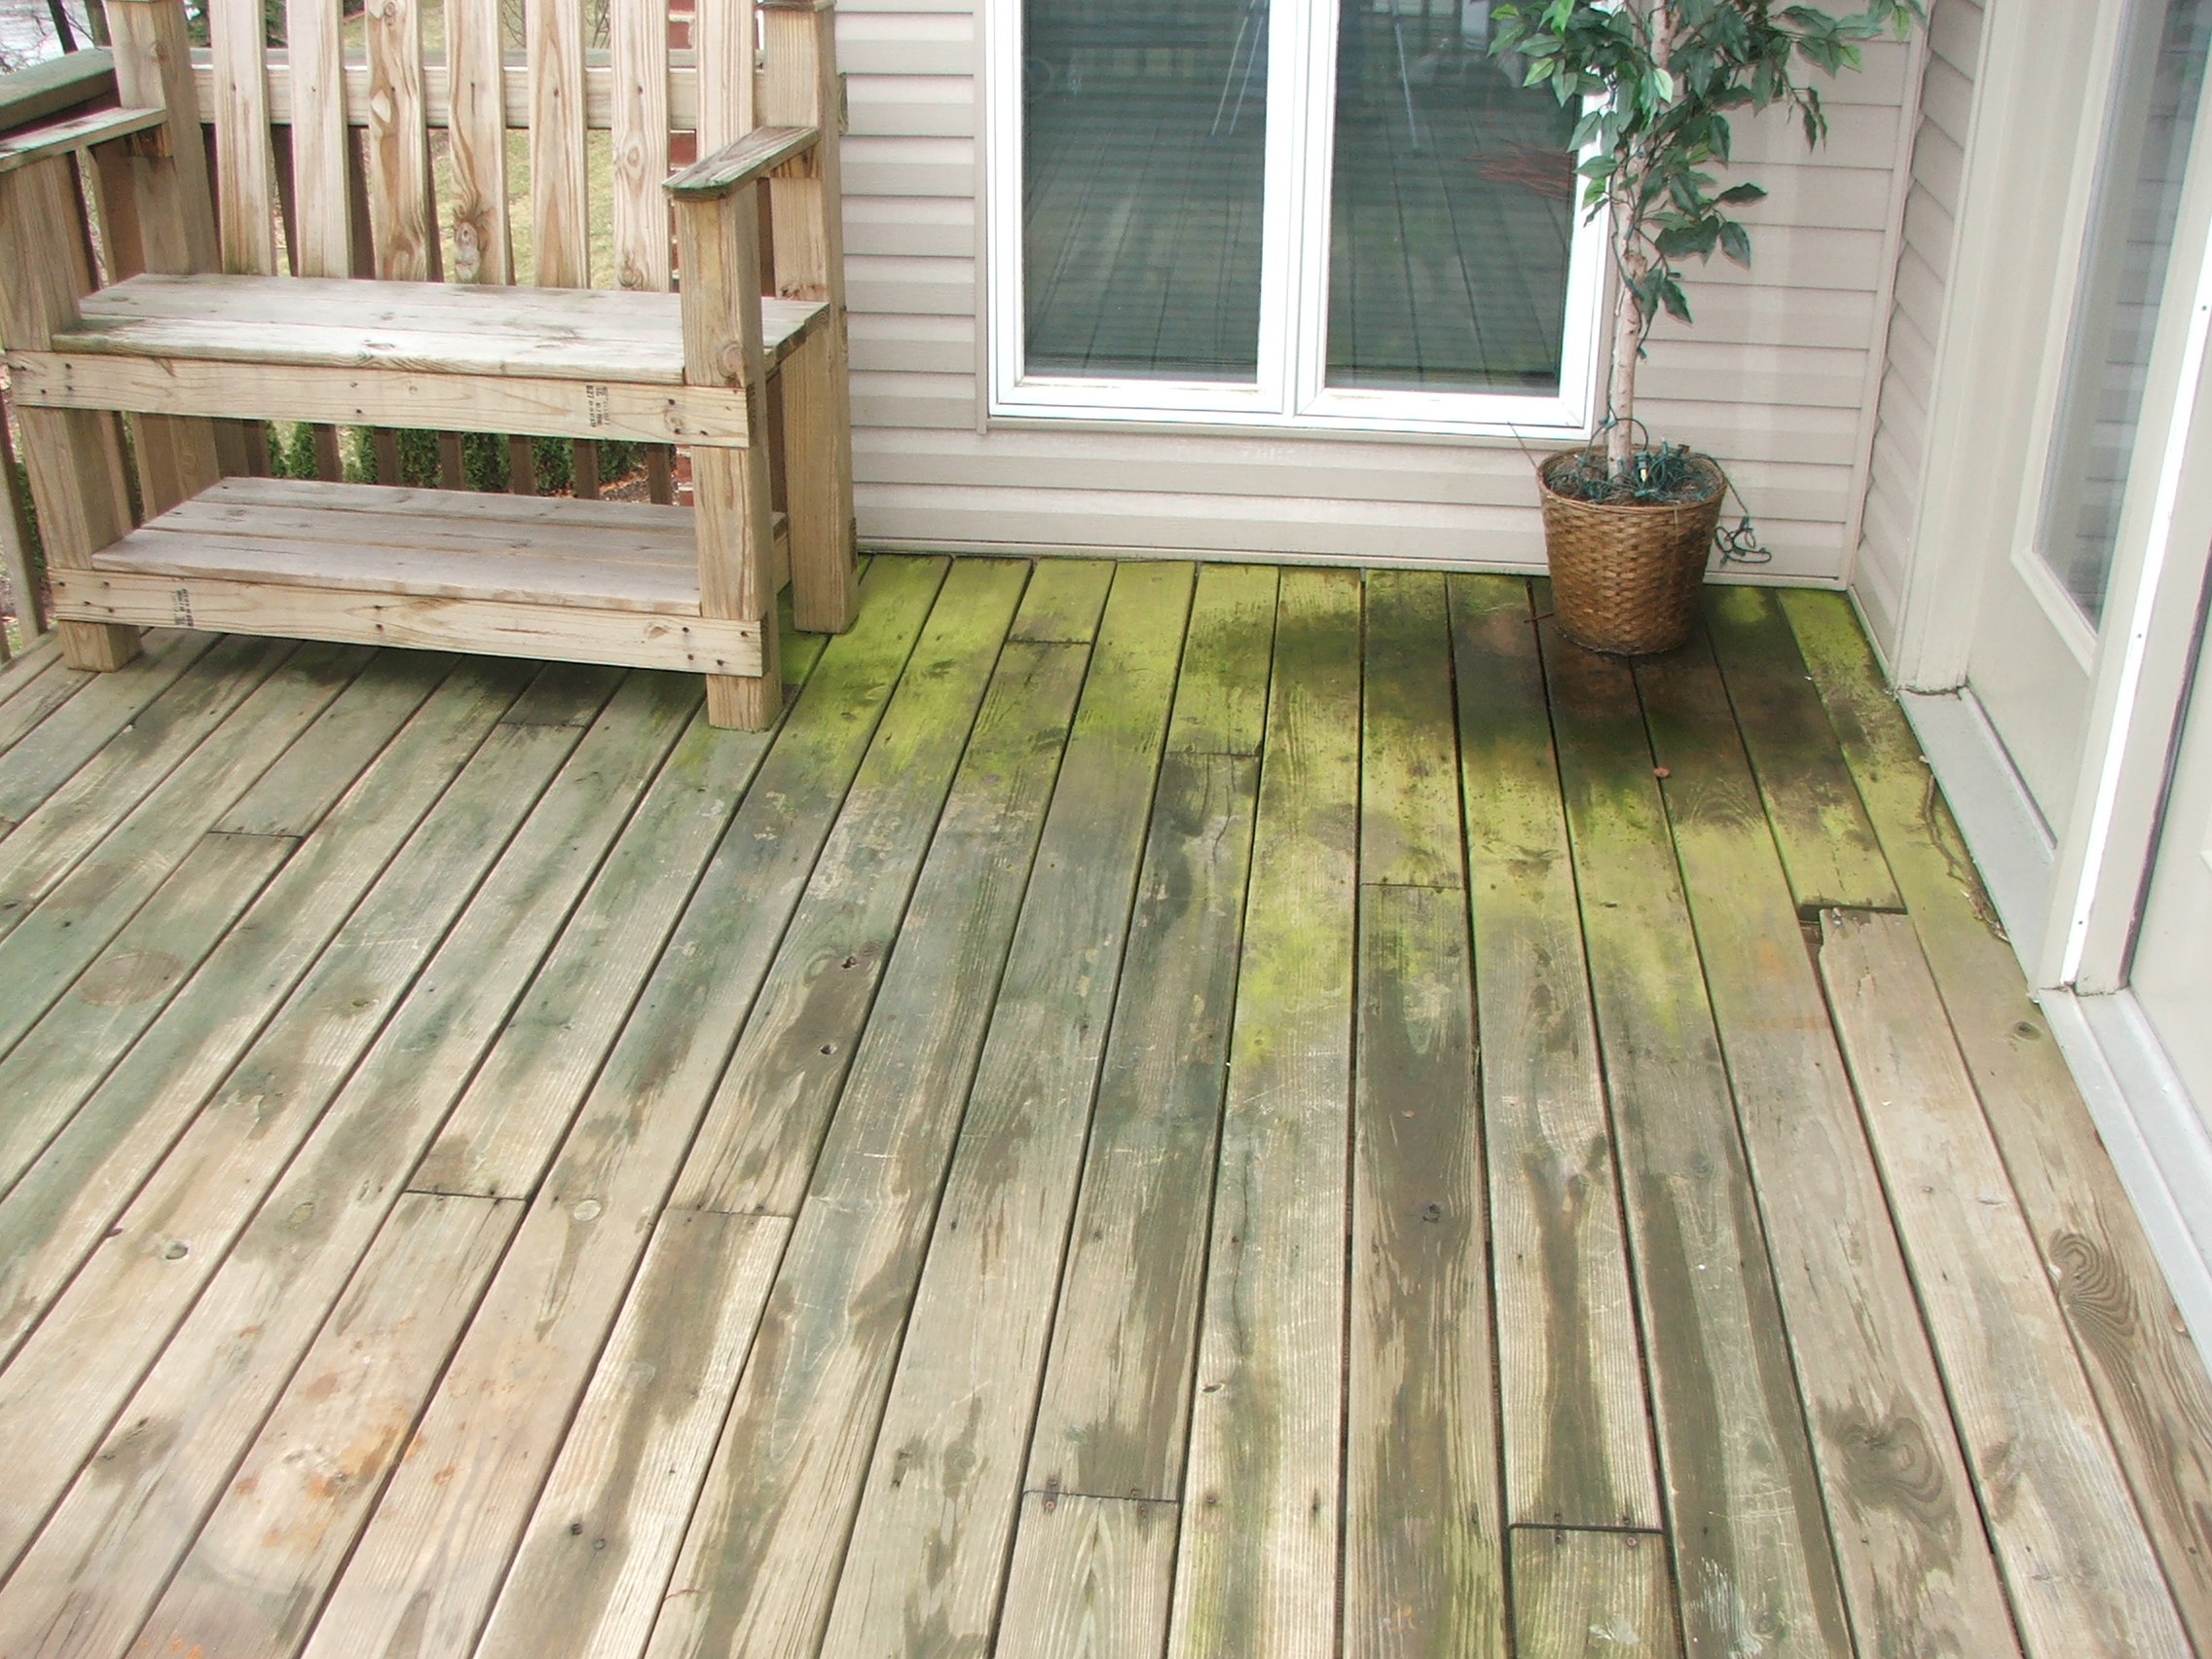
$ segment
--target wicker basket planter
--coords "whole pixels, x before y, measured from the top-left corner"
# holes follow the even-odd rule
[[[1566,636],[1587,648],[1611,654],[1643,655],[1674,649],[1688,639],[1697,614],[1699,593],[1721,509],[1726,481],[1714,462],[1696,458],[1709,483],[1708,493],[1696,501],[1659,504],[1598,504],[1560,495],[1551,487],[1554,476],[1579,460],[1580,451],[1552,454],[1539,464],[1538,476],[1556,619]]]

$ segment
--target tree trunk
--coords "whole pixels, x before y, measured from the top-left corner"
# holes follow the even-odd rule
[[[1643,320],[1634,288],[1648,267],[1630,231],[1620,254],[1621,277],[1613,321],[1610,414],[1613,424],[1607,433],[1608,473],[1616,478],[1628,471],[1634,451],[1633,424],[1637,372],[1643,334]]]
[[[1633,424],[1637,372],[1646,324],[1637,299],[1636,287],[1648,274],[1651,265],[1641,243],[1641,228],[1634,209],[1624,204],[1615,209],[1612,232],[1621,279],[1613,322],[1610,413],[1613,423],[1607,434],[1608,474],[1617,479],[1629,471],[1635,449]],[[1651,0],[1648,17],[1654,61],[1663,69],[1671,64],[1675,20],[1671,0]],[[1640,168],[1613,180],[1621,203],[1632,203],[1641,198]]]

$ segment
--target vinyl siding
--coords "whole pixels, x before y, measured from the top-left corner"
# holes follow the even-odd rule
[[[1289,434],[1214,434],[1096,425],[983,424],[981,0],[841,0],[838,40],[850,119],[843,149],[858,513],[864,543],[1017,549],[1124,548],[1211,555],[1530,569],[1541,565],[1541,534],[1529,460],[1510,441]],[[1883,42],[1868,51],[1866,70],[1829,88],[1830,142],[1810,157],[1796,129],[1775,119],[1740,129],[1737,167],[1771,193],[1751,214],[1756,264],[1749,273],[1717,260],[1689,283],[1696,327],[1661,326],[1641,380],[1640,413],[1657,434],[1711,450],[1727,465],[1777,558],[1760,574],[1806,581],[1842,581],[1864,498],[1878,350],[1889,323],[1903,198],[1898,166],[1914,117],[1917,49]]]
[[[1894,650],[1927,456],[1928,409],[1935,377],[1942,304],[1951,261],[1984,13],[1979,0],[1937,0],[1931,13],[1928,58],[1924,72],[1883,371],[1875,410],[1874,439],[1861,536],[1850,583],[1872,634],[1885,652]]]

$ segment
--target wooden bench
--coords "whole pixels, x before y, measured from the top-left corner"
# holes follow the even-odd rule
[[[671,56],[665,12],[649,0],[607,0],[611,51],[597,62],[582,51],[583,0],[530,0],[523,61],[500,50],[498,0],[447,0],[445,53],[424,57],[417,0],[378,0],[350,55],[340,0],[289,0],[288,50],[264,48],[261,0],[212,0],[213,48],[194,63],[180,0],[111,0],[117,108],[70,111],[0,139],[0,320],[64,651],[79,667],[120,666],[143,626],[167,624],[702,672],[716,724],[760,727],[781,709],[775,595],[788,568],[798,627],[842,630],[856,604],[830,11],[827,4],[702,0],[695,53]],[[527,489],[527,436],[575,439],[579,499],[398,488],[387,439],[378,485],[337,482],[337,426],[440,432],[446,484],[459,484],[460,432],[507,434]],[[586,500],[600,440],[688,448],[694,507]],[[587,123],[611,134],[614,288],[588,288]],[[510,125],[528,130],[535,286],[512,286],[504,148]],[[318,427],[318,479],[268,479],[258,436],[272,419]],[[432,185],[430,132],[446,134],[451,281]],[[704,160],[668,177],[671,129],[695,131]],[[203,104],[214,114],[212,186],[199,135]],[[110,282],[95,282],[86,225],[95,224]],[[125,455],[130,456],[143,523],[133,524]],[[277,275],[277,225],[293,274]]]

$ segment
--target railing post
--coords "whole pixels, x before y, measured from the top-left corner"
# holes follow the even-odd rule
[[[801,630],[838,632],[852,625],[858,601],[850,442],[849,383],[838,157],[840,110],[834,53],[834,12],[830,0],[762,0],[765,65],[758,92],[760,125],[819,128],[822,135],[806,173],[770,179],[774,290],[781,298],[827,301],[830,314],[782,365],[783,421],[794,622]]]
[[[45,632],[48,626],[32,553],[29,528],[21,513],[12,441],[8,432],[5,408],[0,406],[0,574],[5,576],[16,605],[17,619],[26,641]]]
[[[748,407],[748,448],[697,445],[691,451],[702,615],[759,623],[761,642],[760,677],[708,676],[709,721],[718,726],[763,730],[780,713],[783,693],[773,570],[773,537],[764,393],[760,262],[757,236],[757,184],[749,182],[717,200],[676,200],[685,382],[696,386],[743,387]]]
[[[129,213],[137,224],[136,251],[111,246],[118,276],[150,271],[166,274],[210,273],[223,269],[182,0],[107,0],[119,97],[126,107],[163,108],[167,114],[156,153],[101,165],[102,222],[117,226]],[[225,476],[267,471],[261,428],[242,422],[154,422],[133,418],[133,441],[152,442],[155,454],[140,448],[141,485],[149,512],[159,512]]]

